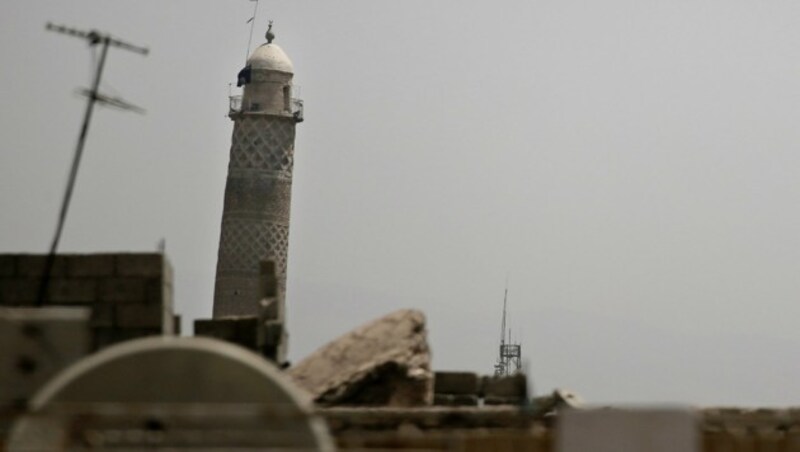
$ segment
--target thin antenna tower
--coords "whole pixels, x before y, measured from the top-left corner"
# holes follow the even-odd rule
[[[88,100],[69,175],[59,215],[56,229],[46,261],[37,297],[37,305],[41,306],[45,303],[52,269],[69,206],[93,112],[94,105],[97,101],[108,102],[107,96],[100,95],[99,88],[108,48],[112,46],[143,55],[147,55],[150,50],[113,38],[107,34],[103,34],[95,30],[84,31],[64,26],[47,23],[46,30],[52,31],[88,40],[90,46],[102,45],[100,59],[96,66],[94,78],[91,90],[87,94]],[[115,105],[124,109],[136,109],[129,105]]]
[[[498,361],[495,365],[494,376],[507,376],[519,372],[522,366],[521,359],[521,344],[512,342],[511,337],[511,331],[509,327],[506,342],[507,310],[507,303],[508,285],[506,281],[503,305],[503,309],[501,325],[501,339],[499,349]]]
[[[502,315],[501,330],[501,345],[505,342],[506,327],[507,304],[507,296],[508,290],[506,285],[504,294],[503,309]]]

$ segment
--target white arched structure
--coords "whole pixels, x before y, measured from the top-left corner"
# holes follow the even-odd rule
[[[205,338],[152,337],[127,342],[105,349],[78,362],[64,370],[43,387],[30,402],[29,413],[15,424],[9,443],[9,451],[52,450],[74,447],[99,448],[103,449],[155,447],[186,449],[273,448],[284,450],[334,450],[323,421],[313,416],[311,400],[273,365],[263,358],[243,348],[218,340]]]

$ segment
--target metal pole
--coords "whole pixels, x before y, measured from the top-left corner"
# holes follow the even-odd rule
[[[60,239],[67,214],[85,143],[100,83],[110,41],[109,36],[102,36],[100,40],[102,47],[100,59],[97,66],[94,80],[87,104],[81,129],[72,163],[64,196],[62,202],[55,235],[45,262],[45,266],[37,297],[37,306],[43,306],[46,301],[50,278]]]
[[[256,18],[257,14],[258,4],[259,0],[255,0],[255,5],[253,15],[250,21],[251,25],[251,29],[250,31],[247,49],[245,59],[245,64],[250,55],[250,49],[252,41],[252,37]]]

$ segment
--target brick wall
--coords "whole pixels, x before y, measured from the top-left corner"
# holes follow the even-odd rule
[[[172,290],[172,268],[165,256],[158,253],[105,253],[101,254],[64,254],[56,256],[53,267],[45,304],[49,306],[87,306],[91,309],[92,348],[96,349],[118,342],[143,336],[175,333]],[[35,306],[46,256],[26,254],[1,254],[0,259],[0,306]]]

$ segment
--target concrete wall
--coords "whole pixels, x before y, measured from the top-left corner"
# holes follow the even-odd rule
[[[83,307],[59,307],[38,308],[18,307],[0,307],[0,394],[0,450],[13,420],[24,408],[28,400],[41,386],[65,367],[79,360],[89,353],[90,343],[88,324],[90,316],[90,309]]]
[[[50,306],[85,306],[91,308],[90,324],[93,350],[121,341],[149,335],[172,334],[176,333],[172,291],[172,268],[164,255],[156,253],[111,253],[105,254],[60,254],[55,259],[45,305]],[[0,306],[35,306],[46,256],[25,254],[1,254],[0,259]]]

